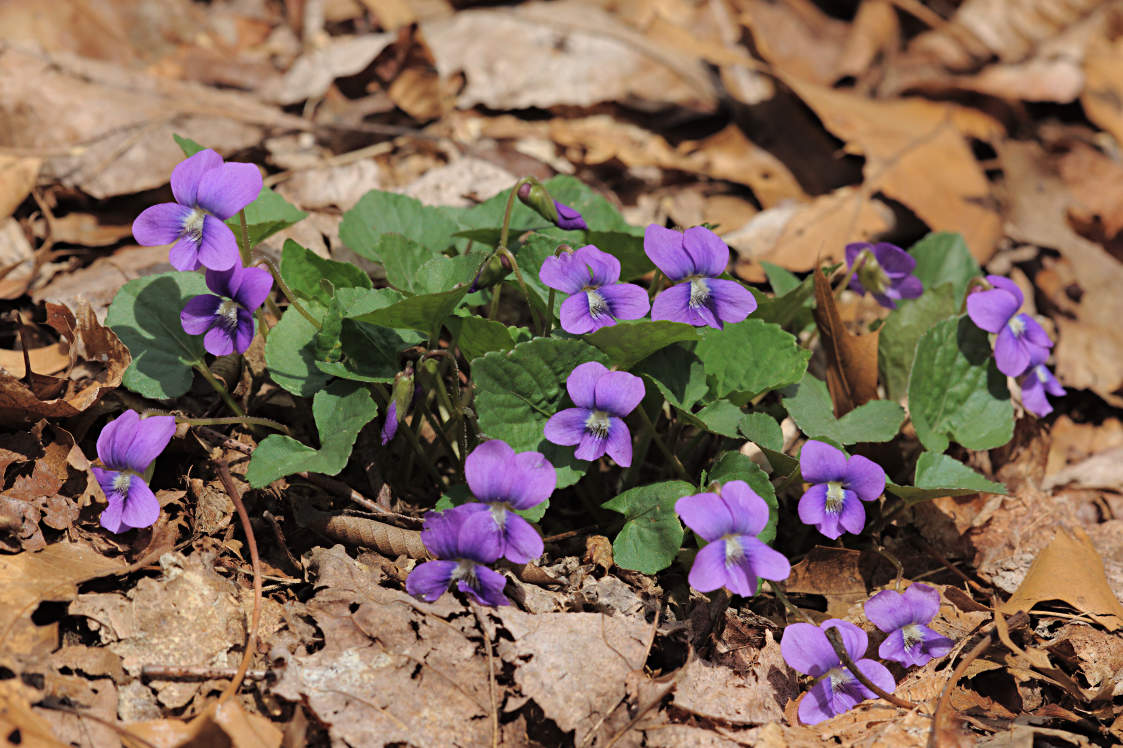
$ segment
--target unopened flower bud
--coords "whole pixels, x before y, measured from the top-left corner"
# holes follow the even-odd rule
[[[551,222],[557,224],[559,220],[559,214],[556,204],[545,187],[534,178],[529,178],[518,187],[517,194],[520,201]]]

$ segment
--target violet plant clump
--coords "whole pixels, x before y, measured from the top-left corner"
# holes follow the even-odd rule
[[[171,177],[171,187],[176,202],[158,204],[145,209],[133,223],[133,235],[139,244],[149,246],[173,244],[168,260],[176,270],[189,271],[205,267],[212,270],[227,270],[237,263],[239,255],[237,241],[233,232],[224,222],[253,202],[262,190],[262,176],[254,164],[234,162],[227,163],[213,150],[205,149],[187,158],[174,168]]]
[[[732,480],[722,486],[719,493],[703,493],[679,498],[674,509],[684,523],[708,543],[695,557],[688,579],[691,586],[704,593],[724,587],[734,594],[750,597],[756,594],[758,577],[776,581],[788,578],[791,568],[788,559],[755,537],[766,527],[770,512],[765,501],[742,480]]]
[[[891,693],[896,687],[895,679],[885,666],[875,660],[864,658],[868,643],[867,634],[854,624],[844,620],[831,618],[817,626],[807,623],[792,623],[785,628],[781,641],[781,653],[787,664],[797,671],[818,678],[816,682],[803,698],[798,709],[800,722],[813,725],[848,711],[862,701],[878,696],[860,682],[842,663],[824,632],[831,628],[837,629],[847,654],[863,674],[883,691]]]
[[[952,640],[937,633],[927,626],[939,611],[940,595],[936,589],[920,583],[913,583],[902,593],[891,590],[884,590],[869,598],[864,606],[867,618],[883,632],[889,635],[879,646],[879,655],[885,659],[895,661],[906,667],[922,666],[932,659],[947,654],[954,644]]]
[[[434,602],[452,585],[481,604],[494,607],[510,604],[503,592],[506,581],[505,577],[487,566],[502,556],[502,545],[499,531],[491,518],[466,506],[461,506],[439,512],[431,512],[426,516],[421,536],[424,547],[437,559],[421,563],[412,570],[406,581],[406,589],[409,594],[428,602]]]
[[[652,304],[651,315],[653,320],[667,320],[722,329],[724,325],[740,322],[756,309],[757,303],[752,294],[738,282],[719,278],[729,262],[729,250],[725,243],[708,228],[698,226],[679,232],[650,224],[644,234],[644,252],[674,285],[660,293]]]
[[[563,252],[544,261],[539,274],[540,279],[546,286],[570,295],[561,303],[560,318],[562,329],[572,334],[588,333],[604,327],[614,325],[618,319],[630,320],[642,318],[648,313],[650,305],[646,291],[637,285],[619,282],[621,266],[618,259],[592,245],[586,245],[572,252]]]
[[[845,532],[857,534],[863,530],[866,517],[862,502],[873,501],[879,498],[885,490],[886,478],[884,470],[867,458],[857,455],[847,458],[842,451],[823,442],[809,439],[800,453],[800,470],[805,481],[812,483],[799,500],[798,511],[800,520],[806,524],[816,526],[825,537],[836,539]]]
[[[108,506],[100,515],[100,524],[112,533],[119,533],[127,529],[148,527],[155,523],[160,514],[160,504],[148,485],[145,476],[153,462],[167,446],[176,429],[175,418],[171,416],[154,416],[142,419],[136,411],[129,409],[102,428],[97,441],[97,451],[102,467],[95,466],[91,469],[108,502]]]
[[[629,467],[632,460],[632,444],[631,433],[623,419],[642,401],[645,391],[642,379],[626,372],[612,371],[598,362],[588,362],[574,368],[566,381],[567,390],[575,407],[562,410],[550,417],[544,428],[545,439],[563,446],[578,445],[574,455],[580,460],[595,460],[607,453],[620,466]]]
[[[969,318],[982,330],[997,334],[994,347],[995,362],[999,370],[1008,376],[1018,377],[1028,369],[1032,360],[1045,361],[1053,342],[1039,323],[1027,314],[1018,312],[1024,300],[1022,292],[1014,282],[1000,276],[989,275],[985,278],[993,288],[972,293],[966,299]]]
[[[860,295],[868,291],[881,306],[890,309],[896,309],[898,300],[918,298],[923,292],[923,284],[915,276],[916,260],[906,252],[893,244],[861,242],[848,244],[845,248],[845,259],[853,274],[848,286]]]
[[[273,287],[273,276],[266,270],[257,267],[243,268],[239,260],[227,270],[207,270],[205,274],[207,286],[213,293],[194,297],[187,302],[180,314],[182,328],[190,335],[204,334],[204,348],[213,355],[222,356],[235,352],[240,354],[248,350],[255,333],[254,313],[263,303]]]

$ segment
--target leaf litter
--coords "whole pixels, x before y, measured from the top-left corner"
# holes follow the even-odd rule
[[[446,2],[306,3],[304,14],[262,3],[182,3],[169,13],[138,14],[132,3],[83,4],[101,26],[75,15],[36,19],[33,2],[8,3],[0,37],[0,217],[20,270],[3,281],[20,321],[6,322],[0,361],[0,478],[0,733],[10,745],[118,745],[128,734],[154,745],[489,745],[804,745],[830,739],[848,745],[951,745],[975,738],[1104,746],[1123,740],[1120,696],[1123,553],[1118,462],[1123,342],[1119,342],[1121,69],[1118,2],[971,1],[939,7],[865,0],[852,13],[808,0],[638,3],[574,2],[460,9]],[[959,642],[951,657],[909,673],[897,690],[916,710],[873,700],[812,729],[794,719],[801,679],[781,659],[776,636],[785,614],[768,596],[740,603],[692,593],[674,568],[653,578],[617,567],[609,549],[565,539],[548,544],[547,584],[510,569],[521,608],[486,610],[451,599],[421,604],[400,590],[417,561],[416,506],[380,492],[376,451],[346,472],[345,492],[283,482],[250,494],[268,585],[245,694],[219,697],[242,657],[253,604],[245,543],[231,528],[232,504],[207,467],[217,452],[185,438],[176,450],[177,474],[156,488],[172,517],[152,532],[114,543],[97,529],[100,495],[88,476],[95,421],[133,398],[120,387],[129,352],[99,320],[124,281],[167,269],[161,253],[136,248],[126,227],[179,160],[172,132],[265,162],[289,200],[314,214],[309,231],[327,257],[344,257],[338,216],[374,185],[417,196],[429,204],[467,206],[486,199],[522,173],[577,173],[625,209],[631,222],[723,220],[717,229],[736,251],[735,273],[755,283],[773,278],[763,261],[800,274],[840,258],[845,242],[918,237],[923,229],[959,231],[985,268],[1017,267],[1038,310],[1056,325],[1058,377],[1076,395],[1057,418],[1019,431],[1011,448],[956,454],[973,468],[1008,485],[1011,495],[975,494],[916,506],[879,542],[905,564],[899,571],[875,551],[812,548],[787,587],[808,614],[865,623],[859,602],[900,575],[936,585],[945,598],[932,627]],[[877,393],[877,365],[867,350],[825,362],[838,415]],[[862,302],[843,294],[828,326],[841,341],[877,339],[876,331],[858,330]],[[311,427],[282,392],[256,392],[249,370],[231,373],[247,397],[271,398],[290,426]],[[300,160],[260,143],[312,137]],[[228,446],[216,454],[243,474],[242,451]],[[348,515],[358,495],[370,517]],[[841,396],[858,377],[866,394]]]

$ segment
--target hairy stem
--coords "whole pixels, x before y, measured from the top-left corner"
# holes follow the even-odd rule
[[[246,418],[245,413],[232,396],[223,385],[210,371],[203,363],[196,363],[195,368],[212,387],[218,394],[231,411],[240,418]]]

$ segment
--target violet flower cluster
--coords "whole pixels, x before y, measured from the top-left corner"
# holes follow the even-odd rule
[[[848,458],[842,451],[824,442],[809,440],[800,452],[800,468],[803,479],[812,485],[803,494],[798,505],[798,514],[803,523],[816,526],[827,538],[835,539],[845,532],[857,534],[863,530],[866,518],[863,502],[874,501],[881,496],[885,488],[886,476],[882,468],[867,458],[856,455]]]
[[[645,317],[650,307],[647,292],[637,285],[619,282],[621,267],[618,259],[592,245],[586,245],[574,251],[564,252],[543,262],[538,276],[546,286],[570,295],[561,303],[560,318],[562,329],[572,334],[588,333],[604,327],[614,325],[618,319],[630,320]]]
[[[643,380],[639,377],[625,372],[611,371],[598,362],[588,362],[574,367],[567,379],[567,389],[571,399],[576,407],[562,410],[550,417],[544,428],[545,439],[553,443],[565,446],[577,445],[574,456],[582,460],[595,460],[607,453],[621,467],[631,466],[632,450],[631,434],[623,419],[642,401],[645,391]]]
[[[940,595],[936,589],[924,584],[913,583],[902,593],[891,590],[884,590],[871,597],[865,604],[864,608],[867,618],[883,632],[889,634],[879,647],[879,653],[882,658],[897,662],[906,667],[923,665],[932,659],[946,655],[954,644],[952,640],[937,633],[927,626],[939,611]]]
[[[862,295],[868,291],[881,306],[890,309],[896,309],[898,300],[918,298],[924,290],[921,281],[913,275],[917,261],[904,250],[890,243],[850,243],[845,248],[846,263],[853,273],[849,285],[850,289]]]
[[[486,566],[502,558],[519,564],[533,561],[543,553],[543,542],[537,531],[518,512],[540,505],[551,495],[556,485],[556,469],[538,452],[516,453],[505,441],[491,440],[480,444],[465,460],[465,474],[470,489],[478,501],[427,515],[421,538],[426,548],[437,560],[419,564],[407,579],[406,588],[410,594],[430,602],[437,600],[452,583],[481,604],[495,606],[509,603],[503,593],[504,577]]]
[[[1042,418],[1053,410],[1046,395],[1063,396],[1065,391],[1045,365],[1053,343],[1043,328],[1030,315],[1018,312],[1025,300],[1021,290],[1012,280],[994,275],[989,275],[985,278],[992,288],[972,293],[967,297],[967,312],[972,321],[983,330],[995,334],[994,354],[997,367],[1003,374],[1017,378],[1022,390],[1022,401],[1027,410]]]
[[[100,524],[112,533],[119,533],[127,529],[148,527],[155,523],[160,513],[160,504],[148,485],[145,476],[153,462],[167,446],[176,429],[174,416],[155,416],[142,419],[136,411],[129,409],[102,428],[97,441],[97,453],[103,467],[91,467],[93,473],[109,504],[100,516]]]

